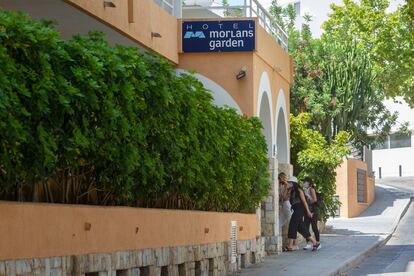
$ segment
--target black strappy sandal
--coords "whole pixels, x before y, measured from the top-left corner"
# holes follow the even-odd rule
[[[289,246],[285,246],[283,249],[283,252],[290,252],[295,251],[293,249],[288,247]]]
[[[314,245],[312,251],[315,251],[319,250],[321,242],[320,244],[320,242],[316,245]]]

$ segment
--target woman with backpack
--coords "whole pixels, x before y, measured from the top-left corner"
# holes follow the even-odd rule
[[[303,181],[304,192],[306,196],[307,202],[310,210],[313,214],[312,218],[305,216],[305,217],[304,221],[306,229],[309,230],[309,226],[311,225],[312,226],[312,230],[315,236],[315,240],[319,243],[318,251],[321,247],[320,242],[320,234],[318,228],[319,203],[317,193],[314,184],[313,180],[309,177],[305,177]],[[312,249],[312,245],[308,243],[303,249],[306,250]]]
[[[312,242],[313,249],[312,251],[318,250],[321,244],[315,240],[309,233],[309,228],[310,227],[306,228],[304,222],[304,217],[307,216],[311,218],[313,215],[310,210],[308,206],[304,192],[299,185],[296,177],[290,177],[288,181],[289,188],[291,188],[290,197],[290,202],[292,206],[293,211],[289,225],[288,236],[288,245],[284,249],[284,251],[293,251],[292,247],[297,237],[297,231],[308,241]]]

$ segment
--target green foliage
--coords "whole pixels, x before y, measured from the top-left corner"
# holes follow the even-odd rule
[[[390,132],[392,126],[396,124],[397,113],[392,114],[386,109],[383,103],[385,96],[384,91],[378,84],[378,75],[369,52],[358,46],[357,40],[342,41],[344,40],[328,39],[326,35],[323,39],[313,39],[309,26],[310,17],[306,17],[301,31],[296,30],[291,22],[293,16],[288,16],[289,9],[285,8],[283,17],[289,27],[289,52],[294,58],[295,77],[291,90],[291,112],[296,115],[307,111],[312,117],[311,126],[320,131],[328,141],[332,140],[340,130],[352,133],[352,143],[355,148],[362,149],[363,145],[379,142]],[[376,142],[366,134],[367,129],[371,129],[375,132]]]
[[[385,94],[392,97],[397,96],[403,96],[408,103],[414,106],[414,41],[413,8],[411,0],[406,3],[393,12],[386,12],[389,5],[389,0],[364,0],[360,1],[344,0],[344,5],[338,6],[332,5],[333,12],[329,16],[329,20],[324,23],[325,34],[322,39],[332,41],[345,42],[351,40],[358,41],[357,46],[368,52],[373,63],[373,68],[377,76],[376,84],[385,91]]]
[[[310,129],[311,115],[307,113],[302,113],[297,116],[291,115],[290,119],[291,129],[291,162],[298,177],[302,179],[306,176],[310,176],[315,182],[317,190],[321,193],[325,205],[321,207],[321,217],[324,221],[330,216],[334,215],[335,210],[340,203],[332,198],[336,191],[336,168],[342,163],[343,159],[349,152],[349,147],[347,146],[350,136],[347,132],[342,131],[338,133],[332,141],[328,143],[319,131]]]
[[[227,211],[254,212],[268,188],[268,170],[265,139],[261,133],[261,124],[258,119],[241,117],[234,109],[216,107],[212,103],[211,93],[203,88],[202,84],[189,74],[177,74],[169,62],[154,54],[139,54],[136,48],[110,47],[99,33],[91,33],[88,38],[78,36],[69,41],[62,41],[57,33],[44,22],[35,22],[21,14],[0,11],[0,199],[16,200],[118,205]]]

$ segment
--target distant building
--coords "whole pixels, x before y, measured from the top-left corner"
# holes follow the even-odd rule
[[[400,99],[396,99],[403,102],[401,103],[396,103],[392,100],[388,100],[384,102],[388,109],[392,112],[397,111],[399,114],[398,125],[392,129],[392,134],[388,136],[384,143],[373,149],[373,169],[375,172],[376,178],[404,176],[414,176],[414,109],[411,109],[405,102]],[[400,135],[396,133],[398,130],[398,126],[407,121],[409,124],[408,128],[411,133],[408,135]]]

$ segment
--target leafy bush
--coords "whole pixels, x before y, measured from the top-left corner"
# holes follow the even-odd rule
[[[202,84],[189,74],[177,74],[170,63],[157,55],[139,53],[136,48],[119,46],[110,47],[99,33],[91,33],[88,38],[78,36],[64,42],[48,23],[33,21],[21,13],[0,12],[0,198],[11,200],[141,206],[150,207],[253,212],[268,189],[268,171],[265,140],[261,133],[261,122],[256,118],[241,117],[234,109],[216,107],[212,103],[211,93],[203,88]]]
[[[326,221],[329,216],[333,216],[336,209],[340,203],[332,198],[336,191],[336,168],[341,164],[344,157],[348,154],[350,149],[347,145],[351,136],[347,132],[341,131],[329,144],[319,131],[313,130],[309,127],[311,119],[310,113],[302,113],[297,116],[291,115],[290,119],[291,129],[291,161],[294,167],[296,173],[301,180],[306,176],[310,176],[315,182],[317,190],[321,193],[324,203],[321,209],[321,218]]]

